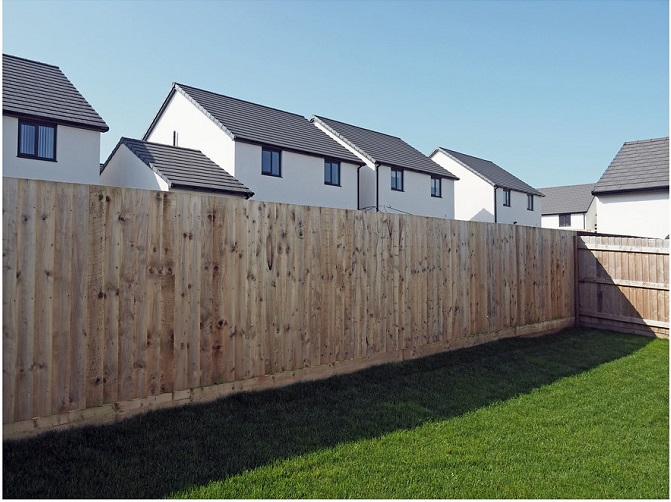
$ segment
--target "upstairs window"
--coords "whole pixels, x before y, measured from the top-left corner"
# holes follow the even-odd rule
[[[264,147],[262,150],[262,174],[272,176],[281,177],[281,151],[276,149],[266,148]]]
[[[324,184],[334,186],[340,186],[340,163],[336,161],[332,161],[324,160]]]
[[[503,202],[503,206],[511,207],[511,194],[509,189],[504,189],[503,192],[504,199]]]
[[[569,227],[571,224],[571,215],[569,214],[560,214],[559,217],[559,227]]]
[[[18,148],[18,156],[22,157],[54,161],[56,160],[56,125],[19,120]]]
[[[431,196],[434,197],[438,197],[438,198],[442,197],[442,188],[441,184],[442,180],[440,177],[436,177],[432,176],[431,179]]]
[[[531,194],[527,194],[527,210],[532,211],[534,210],[534,204],[533,195]]]
[[[403,170],[398,168],[391,168],[391,189],[398,191],[403,191]]]

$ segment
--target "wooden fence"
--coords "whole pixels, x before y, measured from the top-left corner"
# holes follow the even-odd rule
[[[579,323],[586,326],[601,327],[622,331],[669,338],[669,240],[626,237],[578,236],[578,245]]]
[[[210,399],[241,390],[262,388],[350,371],[376,364],[407,359],[511,336],[557,330],[574,324],[574,232],[260,202],[186,193],[149,191],[3,178],[3,427],[5,439],[73,423],[109,422],[148,409]]]

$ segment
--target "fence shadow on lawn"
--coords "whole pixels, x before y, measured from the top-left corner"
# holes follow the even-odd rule
[[[232,396],[212,403],[150,413],[113,425],[70,430],[19,441],[7,441],[3,446],[3,497],[8,498],[160,498],[178,490],[224,478],[282,459],[331,447],[339,443],[377,437],[396,430],[413,428],[428,422],[448,419],[521,394],[633,353],[649,343],[651,339],[594,330],[571,330],[539,338],[506,340],[408,362],[382,366],[317,382],[296,384],[282,389]]]

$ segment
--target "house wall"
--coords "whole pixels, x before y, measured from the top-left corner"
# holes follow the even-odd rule
[[[124,145],[122,143],[109,160],[105,169],[100,176],[100,184],[109,186],[113,186],[165,191],[169,190],[168,183],[159,176],[145,164]]]
[[[608,195],[596,195],[597,207],[597,229],[599,233],[607,233],[657,238],[666,238],[669,234],[669,190],[662,191],[636,192]]]
[[[497,205],[496,220],[498,223],[502,223],[541,227],[542,203],[542,197],[538,196],[534,196],[534,211],[527,210],[527,194],[522,192],[511,190],[511,206],[503,206],[504,197],[502,188],[496,188],[496,207]]]
[[[177,91],[169,101],[148,137],[147,141],[169,145],[173,145],[173,132],[178,131],[178,146],[202,151],[209,158],[233,176],[237,178],[235,159],[235,143],[224,131],[185,97]],[[254,187],[250,186],[251,190],[256,191]]]
[[[379,172],[379,201],[380,211],[408,213],[423,216],[454,219],[454,181],[450,179],[442,179],[442,197],[431,197],[431,175],[408,170],[404,170],[403,179],[404,191],[396,191],[391,189],[391,166],[381,165],[377,168]]]
[[[253,199],[266,201],[347,209],[357,209],[357,165],[341,162],[340,186],[324,185],[324,158],[287,151],[281,152],[281,178],[261,174],[262,162],[262,146],[241,142],[235,142],[235,150],[236,178],[255,192]]]
[[[542,215],[541,220],[541,225],[543,228],[547,228],[571,230],[585,230],[585,213],[570,213],[570,226],[559,227],[559,214]]]
[[[455,183],[454,192],[454,218],[461,220],[489,222],[494,222],[494,193],[492,185],[442,152],[438,151],[430,158],[459,178]]]
[[[56,162],[51,161],[23,158],[18,157],[18,117],[3,116],[3,176],[86,184],[99,184],[100,154],[100,132],[91,130],[58,125],[56,129]]]
[[[596,198],[593,198],[592,202],[586,214],[585,230],[593,232],[597,232],[597,203]]]

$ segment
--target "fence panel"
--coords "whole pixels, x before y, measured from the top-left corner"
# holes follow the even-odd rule
[[[336,209],[296,206],[189,193],[149,191],[4,178],[3,195],[3,426],[6,438],[67,424],[111,421],[148,409],[214,398],[244,389],[259,389],[468,346],[510,336],[556,330],[574,324],[574,249],[572,232]],[[661,275],[668,270],[668,261],[655,264]]]
[[[669,332],[669,240],[626,237],[578,236],[579,323],[586,326],[601,327],[639,334],[669,337]]]

